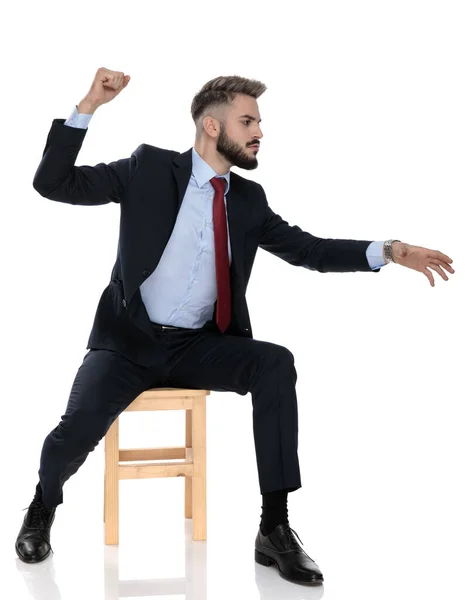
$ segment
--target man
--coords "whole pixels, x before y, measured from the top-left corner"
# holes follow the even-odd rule
[[[319,238],[290,225],[270,209],[262,185],[230,172],[232,165],[248,170],[255,169],[262,135],[257,99],[267,88],[261,82],[238,77],[218,77],[206,83],[193,99],[191,110],[196,127],[195,145],[183,154],[142,143],[128,158],[94,166],[74,166],[91,118],[97,108],[115,98],[131,79],[122,73],[99,68],[90,89],[68,120],[54,119],[33,185],[42,196],[56,201],[82,205],[121,204],[119,247],[110,280],[101,297],[83,361],[78,371],[62,421],[45,438],[40,459],[39,482],[16,542],[16,552],[24,562],[41,562],[51,553],[50,530],[57,506],[63,502],[62,486],[79,468],[119,414],[142,392],[151,387],[182,387],[252,394],[254,438],[262,503],[261,521],[255,542],[255,558],[261,565],[276,565],[281,575],[292,582],[320,584],[324,578],[317,564],[302,550],[288,521],[287,493],[302,487],[298,458],[298,435],[295,358],[286,347],[253,339],[245,294],[258,246],[292,264],[321,272],[378,271],[390,261],[423,272],[434,286],[431,268],[448,280],[441,266],[453,274],[452,259],[443,253],[393,240],[378,242]]]

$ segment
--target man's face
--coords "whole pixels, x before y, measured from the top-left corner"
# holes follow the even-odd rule
[[[233,165],[243,169],[250,170],[257,168],[258,162],[256,156],[259,150],[255,146],[263,136],[259,125],[260,117],[256,99],[243,94],[238,94],[235,98],[232,105],[226,112],[226,124],[220,123],[220,132],[217,142],[216,149],[227,161]]]

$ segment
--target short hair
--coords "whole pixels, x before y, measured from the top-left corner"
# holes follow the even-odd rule
[[[191,106],[191,114],[197,129],[197,135],[203,130],[203,119],[216,107],[225,107],[231,105],[237,94],[246,94],[256,99],[262,95],[267,88],[265,84],[257,80],[242,77],[236,75],[232,76],[219,76],[207,82],[203,86],[193,99]]]

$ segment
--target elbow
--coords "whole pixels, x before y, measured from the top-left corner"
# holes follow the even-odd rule
[[[45,196],[44,188],[45,187],[41,186],[40,182],[37,181],[37,179],[34,179],[33,182],[33,187],[41,196]]]
[[[33,187],[41,196],[45,196],[47,193],[46,187],[43,181],[42,183],[39,176],[38,178],[38,173],[36,172],[32,183]]]
[[[63,192],[61,188],[54,187],[50,184],[48,185],[41,181],[37,179],[39,178],[34,178],[33,183],[33,188],[43,197],[47,199],[53,200],[57,200],[62,201]]]

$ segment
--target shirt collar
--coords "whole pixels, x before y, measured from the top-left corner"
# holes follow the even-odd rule
[[[226,185],[225,194],[229,193],[230,183],[230,171],[223,175],[219,176],[213,168],[205,162],[195,149],[196,148],[192,147],[192,172],[199,188],[203,187],[208,182],[215,176],[218,177],[224,177],[227,183]]]

